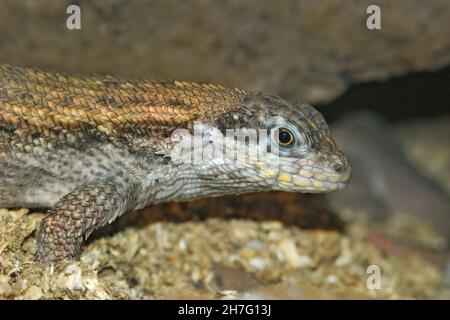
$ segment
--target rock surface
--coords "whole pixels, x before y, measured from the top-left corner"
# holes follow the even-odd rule
[[[369,31],[366,27],[366,9],[373,1],[338,1],[334,0],[314,1],[273,1],[269,0],[231,1],[176,1],[158,0],[149,2],[141,1],[80,1],[82,16],[82,31],[69,31],[65,25],[67,2],[55,0],[25,1],[5,0],[0,5],[0,62],[21,65],[48,67],[76,72],[95,72],[129,77],[166,78],[215,82],[257,91],[263,90],[284,95],[288,98],[310,102],[327,102],[343,92],[353,82],[379,80],[417,70],[435,70],[450,63],[450,27],[450,7],[446,1],[435,0],[383,1],[381,5],[382,30]]]

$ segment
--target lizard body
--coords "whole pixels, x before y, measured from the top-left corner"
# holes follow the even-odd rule
[[[28,68],[0,65],[0,189],[0,207],[46,207],[50,208],[40,227],[37,258],[42,261],[54,261],[78,257],[83,241],[96,229],[111,222],[126,211],[140,209],[157,203],[259,191],[280,190],[296,192],[325,192],[343,188],[350,178],[350,166],[331,138],[328,127],[321,115],[312,107],[306,104],[293,104],[277,96],[264,93],[256,94],[239,89],[209,84],[175,81],[140,81],[124,80],[109,76],[91,76],[73,75]],[[181,145],[179,131],[193,135],[198,129],[203,138],[201,154],[218,145],[226,151],[222,158],[211,157],[198,162],[175,158],[173,151]],[[243,128],[265,130],[269,133],[264,144],[256,146],[247,139],[234,139],[235,144],[231,147],[223,141],[232,141],[226,136],[227,130],[242,130]],[[198,152],[193,142],[187,145],[195,157]],[[216,143],[213,137],[220,132],[225,138]]]

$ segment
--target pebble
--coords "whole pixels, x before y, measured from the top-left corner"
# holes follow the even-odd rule
[[[58,280],[58,284],[61,289],[77,290],[81,290],[83,288],[82,275],[81,269],[76,264],[72,264],[68,266],[67,266],[64,272],[59,275]]]
[[[43,295],[42,289],[36,286],[32,286],[26,290],[24,294],[24,299],[27,300],[40,300]]]
[[[280,230],[283,228],[283,224],[281,222],[277,221],[267,221],[269,222],[265,222],[261,223],[261,228],[264,230]]]
[[[218,292],[217,292],[216,296],[217,296],[222,300],[234,300],[239,299],[239,295],[238,291],[234,290],[222,290]]]
[[[335,260],[335,265],[338,267],[343,267],[349,265],[350,261],[350,258],[348,256],[342,255]]]
[[[178,245],[178,247],[180,252],[184,252],[186,249],[186,241],[184,239],[180,239]]]
[[[330,284],[337,285],[339,282],[339,278],[335,275],[330,275],[326,278],[326,282]]]
[[[309,256],[299,254],[295,244],[293,241],[289,240],[283,240],[279,245],[280,250],[281,250],[285,257],[287,262],[291,267],[298,268],[303,268],[312,265],[312,262]]]
[[[266,266],[266,262],[261,258],[260,257],[257,257],[250,259],[249,264],[260,271],[264,270]]]
[[[0,275],[0,296],[6,296],[12,293],[12,289],[8,282],[9,281],[9,277],[5,275]]]
[[[240,254],[243,258],[247,259],[250,259],[254,257],[255,255],[255,251],[247,247],[245,247],[240,250]]]
[[[249,242],[248,242],[245,246],[251,249],[256,250],[263,249],[266,245],[266,244],[260,241],[254,240]]]

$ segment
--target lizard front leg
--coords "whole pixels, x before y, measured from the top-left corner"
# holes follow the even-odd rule
[[[38,242],[37,259],[42,262],[57,261],[64,259],[74,259],[78,257],[84,240],[96,229],[111,222],[127,210],[129,199],[126,194],[125,189],[110,183],[91,183],[78,187],[68,194],[64,196],[51,208],[41,224],[38,236]]]

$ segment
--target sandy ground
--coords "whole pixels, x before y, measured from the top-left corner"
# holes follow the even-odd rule
[[[36,248],[36,229],[43,215],[39,213],[27,214],[26,208],[16,211],[0,210],[0,297],[7,299],[112,299],[194,298],[354,298],[358,299],[375,298],[450,298],[445,275],[431,259],[420,252],[389,243],[386,233],[377,234],[373,227],[369,228],[361,219],[352,221],[344,234],[334,231],[312,230],[302,230],[295,226],[287,227],[276,221],[259,222],[237,219],[226,220],[213,218],[202,222],[156,222],[140,228],[129,227],[113,235],[94,240],[85,248],[80,262],[65,262],[52,265],[42,265],[33,261]],[[381,272],[381,289],[372,290],[367,289],[368,265],[377,265]]]

